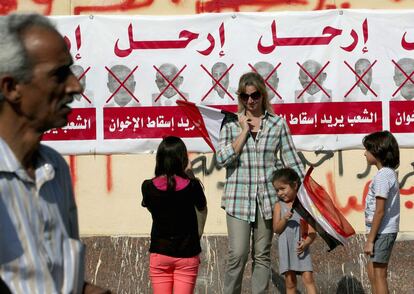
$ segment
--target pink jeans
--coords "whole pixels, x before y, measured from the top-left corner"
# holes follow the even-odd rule
[[[153,291],[154,294],[167,294],[171,293],[178,294],[189,294],[193,293],[197,277],[200,260],[199,255],[188,258],[177,258],[155,253],[150,253],[150,275]]]

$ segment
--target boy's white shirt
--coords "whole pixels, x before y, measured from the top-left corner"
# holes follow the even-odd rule
[[[365,219],[367,234],[370,230],[373,217],[375,212],[376,204],[376,196],[381,197],[386,199],[385,208],[385,212],[379,229],[378,234],[395,233],[399,231],[400,215],[400,198],[398,178],[396,171],[391,168],[386,167],[382,167],[377,173],[370,184],[366,199],[365,214]]]

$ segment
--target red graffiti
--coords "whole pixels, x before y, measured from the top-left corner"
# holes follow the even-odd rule
[[[133,0],[124,0],[117,4],[105,5],[98,5],[82,6],[78,6],[74,7],[74,15],[78,15],[82,13],[100,12],[129,11],[127,10],[138,9],[150,6],[153,4],[154,0],[143,0],[139,1]],[[176,4],[180,2],[180,0],[170,0],[175,4]]]
[[[362,212],[365,208],[365,202],[368,192],[369,186],[371,181],[366,182],[362,191],[362,199],[360,203],[358,200],[358,196],[353,195],[349,195],[348,198],[347,203],[343,206],[340,204],[336,190],[334,179],[332,172],[328,172],[326,176],[327,180],[327,193],[331,196],[335,206],[345,215],[347,215],[353,211]],[[106,155],[106,188],[108,193],[112,192],[113,187],[112,168],[112,159],[111,155]],[[75,190],[77,180],[76,167],[76,156],[70,154],[69,159],[69,165],[73,188]],[[410,196],[414,195],[414,186],[407,189],[400,189],[400,196]],[[408,209],[414,209],[414,202],[409,200],[404,202],[404,206]],[[191,157],[191,153],[189,153],[189,157]]]
[[[112,159],[111,155],[107,155],[106,158],[106,188],[108,193],[112,191],[113,184],[112,179]],[[69,165],[70,173],[72,180],[72,184],[73,190],[75,190],[77,181],[77,176],[76,169],[77,171],[76,162],[76,156],[74,155],[69,155]]]
[[[259,12],[269,10],[274,7],[285,5],[300,5],[304,6],[309,4],[309,1],[305,0],[238,0],[240,1],[232,0],[197,0],[196,5],[196,13],[200,13],[219,12],[231,10],[235,12],[239,12],[243,6],[246,7],[250,7],[252,6],[259,7],[255,10]],[[340,8],[350,8],[351,4],[348,2],[343,2],[339,7],[334,4],[327,4],[325,0],[319,0],[313,10],[333,9]]]
[[[317,4],[313,10],[319,10],[330,9],[334,9],[341,8],[346,9],[351,7],[351,5],[349,2],[345,2],[341,3],[339,7],[335,4],[326,4],[326,0],[319,0]]]
[[[239,12],[243,6],[251,6],[260,7],[255,11],[263,11],[267,10],[272,7],[280,6],[285,5],[307,5],[309,1],[305,0],[238,0],[197,0],[195,5],[196,9],[196,13],[203,13],[218,12],[227,11],[231,10],[235,12]]]
[[[328,186],[327,193],[331,196],[334,203],[337,208],[345,215],[349,214],[352,210],[360,212],[365,210],[365,202],[368,192],[369,186],[372,181],[368,181],[364,186],[362,193],[362,200],[359,204],[358,199],[359,197],[352,195],[348,196],[348,200],[345,206],[341,206],[339,202],[334,181],[333,176],[330,171],[326,176],[327,178]],[[400,189],[400,195],[405,196],[414,195],[414,186],[407,189]],[[414,207],[414,203],[408,200],[404,204],[407,209],[411,209]]]
[[[400,193],[402,196],[407,195],[413,195],[414,193],[414,186],[411,187],[407,189],[400,189]],[[404,205],[407,209],[413,209],[414,205],[414,203],[411,201],[409,200],[405,202]]]
[[[55,0],[32,0],[33,2],[37,4],[46,5],[45,10],[43,12],[44,15],[50,15],[52,11],[53,1]]]
[[[401,196],[402,195],[409,195],[414,194],[414,187],[410,187],[409,189],[400,189]]]
[[[16,10],[17,10],[17,5],[18,1],[16,0],[0,0],[0,15],[6,15]],[[41,13],[44,15],[51,15],[54,0],[32,0],[35,4],[46,5],[45,9]]]
[[[309,0],[196,0],[195,7],[196,13],[206,13],[213,12],[232,11],[239,12],[242,7],[258,7],[255,11],[265,11],[277,6],[290,5],[309,5]],[[103,12],[128,11],[129,10],[138,9],[151,6],[154,2],[154,0],[143,0],[139,1],[135,0],[123,0],[118,3],[106,5],[99,5],[77,6],[74,9],[74,14],[78,15],[82,13]],[[319,0],[313,10],[332,9],[338,8],[335,4],[327,4],[325,0]],[[350,2],[344,2],[338,7],[343,8],[350,8]],[[170,2],[176,5],[181,4],[182,0],[170,0]],[[44,2],[47,0],[35,0]]]
[[[337,208],[345,215],[349,214],[352,210],[359,211],[363,211],[365,207],[365,199],[367,195],[370,181],[365,184],[362,195],[363,195],[362,203],[358,203],[358,199],[355,195],[351,195],[348,197],[348,201],[346,205],[345,206],[341,206],[339,202],[334,181],[333,176],[331,172],[330,172],[325,176],[327,177],[328,187],[327,191],[330,196],[331,196],[334,203]]]
[[[338,7],[337,5],[333,4],[325,4],[327,5],[323,8],[321,9],[327,9],[325,10],[332,9],[336,9],[340,8],[345,9],[351,8],[351,4],[348,2],[343,2],[345,3],[340,3],[342,4]],[[320,10],[318,9],[313,9],[316,10]]]
[[[112,159],[111,155],[107,155],[106,158],[106,185],[107,191],[108,193],[112,191]]]
[[[231,10],[236,12],[240,11],[243,6],[251,7],[252,6],[258,7],[255,11],[264,11],[269,10],[273,7],[285,5],[290,5],[294,6],[301,5],[305,6],[309,4],[309,0],[197,0],[195,4],[196,13],[221,12]],[[105,5],[74,6],[74,14],[78,15],[82,13],[105,12],[119,12],[142,8],[151,6],[154,2],[154,0],[123,0],[118,3]],[[344,9],[351,8],[350,2],[344,2],[339,5],[335,4],[326,3],[326,0],[318,0],[313,10],[335,9],[340,8]],[[16,10],[17,10],[17,0],[0,0],[0,15],[6,15]],[[32,0],[35,4],[47,5],[42,13],[45,15],[51,15],[54,0]],[[170,0],[170,2],[176,5],[182,4],[183,0]],[[390,0],[392,2],[400,4],[401,0]]]
[[[17,0],[1,0],[0,3],[0,15],[6,15],[13,11],[17,9]]]
[[[69,165],[70,173],[72,181],[73,190],[75,190],[76,186],[77,177],[76,170],[76,156],[74,155],[70,155],[69,158]]]
[[[112,191],[112,185],[113,187],[112,180],[112,160],[111,155],[107,155],[106,158],[106,185],[107,191],[108,193]],[[77,176],[76,169],[77,171],[76,162],[76,156],[74,155],[69,155],[69,165],[70,173],[72,180],[72,184],[73,190],[75,190],[77,181]]]

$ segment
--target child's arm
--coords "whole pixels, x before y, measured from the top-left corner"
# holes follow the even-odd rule
[[[273,231],[278,234],[281,234],[285,229],[288,221],[292,216],[293,215],[290,211],[286,213],[282,218],[281,213],[281,207],[279,203],[276,203],[274,207],[273,214]]]
[[[364,249],[364,253],[368,255],[372,255],[373,254],[374,242],[375,238],[378,233],[381,223],[385,213],[385,207],[386,199],[380,196],[376,196],[376,205],[370,231],[367,238]]]
[[[316,237],[316,232],[314,228],[310,225],[308,225],[308,234],[306,238],[300,240],[298,245],[297,248],[297,254],[299,255],[303,253],[314,241]]]

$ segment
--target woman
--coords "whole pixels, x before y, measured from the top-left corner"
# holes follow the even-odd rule
[[[258,73],[250,72],[241,76],[238,88],[238,121],[229,122],[223,126],[220,134],[219,147],[216,155],[219,165],[226,167],[226,182],[221,206],[226,210],[226,215],[229,244],[227,267],[224,280],[224,293],[241,293],[241,287],[244,270],[250,248],[250,236],[252,240],[252,256],[253,260],[252,281],[252,294],[266,292],[270,275],[270,253],[272,237],[272,211],[277,198],[276,192],[271,182],[273,172],[283,167],[292,167],[303,178],[302,164],[297,154],[287,125],[284,119],[274,114],[273,110],[269,102],[264,80]]]
[[[189,163],[186,146],[181,138],[170,136],[163,139],[158,148],[156,157],[155,178],[144,181],[141,188],[143,197],[142,205],[150,211],[153,221],[151,233],[150,256],[150,276],[154,294],[164,294],[173,293],[188,294],[193,293],[195,285],[200,261],[199,256],[201,249],[199,232],[195,208],[207,215],[206,199],[201,184],[197,179],[188,176]]]

